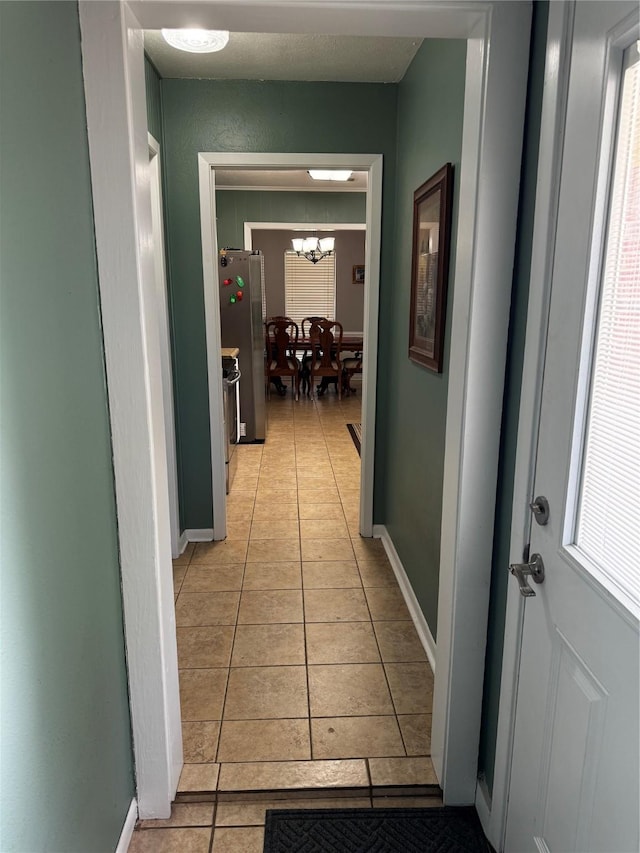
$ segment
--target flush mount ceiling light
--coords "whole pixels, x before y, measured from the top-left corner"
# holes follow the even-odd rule
[[[222,50],[227,44],[229,40],[229,31],[194,29],[162,29],[162,36],[168,44],[177,49],[195,53],[210,53]]]
[[[298,256],[303,256],[312,263],[316,264],[325,257],[331,254],[334,250],[335,238],[329,237],[319,239],[316,237],[307,237],[305,238],[294,238],[292,241],[293,248]]]
[[[318,170],[314,169],[312,170],[308,170],[308,173],[312,179],[316,180],[333,181],[338,181],[342,182],[350,180],[352,175],[352,170]]]

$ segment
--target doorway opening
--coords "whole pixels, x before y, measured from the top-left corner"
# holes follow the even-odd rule
[[[332,25],[345,33],[399,35],[420,33],[467,40],[460,210],[452,325],[453,352],[448,390],[445,481],[438,618],[438,638],[434,714],[434,763],[450,802],[469,802],[474,794],[490,563],[493,502],[520,161],[520,134],[527,75],[521,59],[528,45],[530,11],[527,4],[493,4],[481,9],[425,3],[399,12],[395,3],[340,3],[333,4]],[[147,183],[136,180],[138,165],[147,159],[142,28],[172,26],[188,25],[179,4],[96,4],[80,3],[84,72],[107,373],[109,382],[132,720],[140,812],[144,816],[166,816],[181,764],[175,642],[171,636],[173,599],[168,554],[168,508],[162,502],[162,479],[166,475],[158,446],[157,349],[148,295],[151,268],[147,255],[150,209]],[[285,4],[274,2],[259,13],[262,26],[276,32],[315,30],[324,21],[315,3]],[[200,5],[201,24],[241,31],[253,3]],[[376,373],[372,350],[364,380],[364,407],[371,405]],[[215,376],[218,406],[221,400],[221,373],[217,357]],[[372,446],[365,434],[363,447],[365,471]],[[202,211],[203,226],[212,230],[210,211]],[[380,245],[379,229],[370,235],[370,245]],[[371,273],[378,274],[377,258],[367,260]],[[382,200],[368,197],[368,212]],[[505,123],[514,129],[511,137],[502,133]],[[371,177],[382,166],[369,163]]]
[[[382,156],[354,154],[258,154],[202,152],[198,156],[202,246],[211,434],[213,513],[213,539],[220,540],[226,536],[226,495],[224,467],[222,384],[219,356],[221,346],[220,327],[220,271],[218,262],[216,183],[216,169],[241,170],[306,170],[312,168],[345,169],[366,173],[365,227],[366,231],[364,261],[367,277],[363,303],[363,337],[366,342],[362,367],[362,398],[361,421],[363,425],[361,451],[360,535],[371,538],[373,532],[373,504],[378,326],[382,202]]]

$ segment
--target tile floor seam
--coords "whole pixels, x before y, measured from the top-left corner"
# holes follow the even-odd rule
[[[399,731],[405,753],[405,756],[409,756],[406,745],[398,719],[398,711],[391,687],[388,677],[384,659],[374,624],[373,616],[365,590],[365,597],[366,605],[370,615],[375,639],[381,661],[384,677],[394,710],[396,725]]]
[[[309,742],[309,753],[311,761],[315,759],[314,750],[313,735],[311,721],[311,692],[309,674],[309,667],[308,644],[307,623],[306,604],[304,592],[304,576],[302,558],[302,527],[300,523],[300,496],[299,485],[296,489],[298,512],[298,523],[300,550],[301,559],[300,564],[303,617],[303,627],[305,654],[305,670],[307,693],[307,723]],[[297,463],[298,457],[297,444],[294,442],[294,463],[297,471]]]
[[[229,662],[227,668],[227,675],[223,699],[220,712],[220,727],[216,752],[216,763],[220,764],[218,758],[220,753],[223,731],[223,724],[225,717],[225,709],[230,680],[231,670],[231,665],[238,625],[238,621],[242,596],[242,590],[244,583],[244,578],[246,571],[246,554],[245,559],[240,586],[240,593],[237,606],[235,624],[234,623],[229,656]],[[219,772],[216,782],[216,789],[219,781]]]

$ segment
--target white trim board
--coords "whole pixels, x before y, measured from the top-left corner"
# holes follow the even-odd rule
[[[237,0],[233,2],[79,2],[97,252],[112,433],[130,696],[139,809],[142,817],[168,816],[181,762],[179,701],[166,491],[166,458],[159,388],[157,332],[147,296],[154,275],[147,254],[150,213],[149,189],[144,160],[148,157],[142,29],[192,26],[194,13],[200,26],[241,31],[249,18],[257,32],[315,32],[322,28],[348,35],[395,35],[468,39],[461,169],[458,178],[461,212],[456,251],[446,444],[440,586],[432,742],[434,763],[447,803],[471,803],[475,795],[498,449],[515,234],[531,8],[527,2],[434,3],[429,0],[333,0],[328,20],[325,0]],[[369,276],[379,276],[380,223],[374,213],[382,207],[382,159],[371,164],[367,204]],[[376,351],[370,350],[363,404],[375,422]],[[365,316],[378,317],[378,290],[370,287],[365,293]],[[364,430],[361,464],[373,467],[373,440]],[[361,531],[371,535],[371,507],[361,506]]]
[[[295,223],[272,222],[244,222],[244,246],[245,250],[252,250],[253,246],[253,239],[252,234],[253,230],[283,230],[296,231],[300,230],[309,231],[366,231],[366,223],[344,223],[336,224],[326,223],[320,224],[295,222]]]
[[[187,529],[183,532],[186,542],[206,542],[214,540],[214,532],[213,528],[203,529]]]
[[[152,134],[148,133],[150,180],[152,211],[154,264],[156,276],[156,293],[162,380],[162,395],[166,441],[168,488],[171,534],[172,558],[178,558],[180,551],[179,498],[176,447],[173,384],[168,293],[165,260],[164,227],[160,146]]]
[[[134,797],[131,801],[118,843],[115,849],[115,853],[127,853],[133,834],[138,816],[137,802]]]
[[[259,192],[263,191],[272,192],[290,192],[305,193],[309,192],[336,193],[363,193],[367,191],[361,187],[356,188],[337,186],[318,188],[320,187],[282,187],[274,185],[256,186],[237,186],[217,185],[216,189],[220,191],[255,191]]]
[[[187,534],[187,531],[183,531],[180,535],[178,544],[179,556],[184,552],[190,540]]]
[[[215,167],[234,168],[269,168],[286,166],[309,168],[351,168],[358,171],[368,171],[366,223],[353,225],[341,223],[337,229],[327,223],[316,226],[310,223],[303,224],[306,229],[365,230],[365,265],[368,271],[365,291],[363,320],[365,345],[362,377],[362,422],[360,531],[363,536],[372,536],[378,323],[381,218],[382,214],[382,156],[377,154],[328,154],[324,153],[294,154],[199,152],[198,157],[205,314],[213,479],[213,523],[215,540],[222,539],[226,536],[226,496],[224,485],[224,442],[221,399],[222,393],[218,354],[221,347],[218,266],[215,260],[218,256],[216,220]],[[282,228],[283,223],[267,223],[274,230]],[[245,246],[247,239],[247,223],[245,227]]]
[[[494,844],[491,834],[493,829],[491,817],[491,799],[486,784],[485,778],[479,778],[477,784],[476,790],[475,805],[476,811],[485,835],[492,845]]]
[[[374,537],[381,539],[413,622],[430,664],[432,670],[435,675],[436,659],[436,643],[432,635],[425,617],[413,590],[412,586],[386,527],[382,525],[374,525],[373,532]]]

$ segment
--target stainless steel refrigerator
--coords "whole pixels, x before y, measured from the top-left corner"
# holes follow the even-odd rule
[[[239,348],[239,365],[241,376],[239,384],[240,408],[240,442],[260,442],[265,440],[265,396],[264,331],[262,311],[262,293],[263,289],[261,253],[236,250],[221,250],[218,259],[221,330],[221,346]]]

